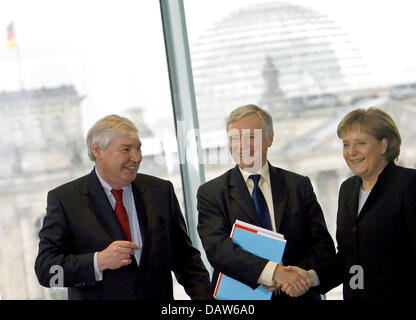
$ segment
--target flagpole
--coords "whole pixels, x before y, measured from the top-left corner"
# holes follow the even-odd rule
[[[20,87],[21,91],[22,89],[23,91],[24,87],[21,70],[21,66],[20,51],[20,46],[17,42],[17,40],[16,29],[14,28],[16,43],[15,50],[16,48],[16,55],[18,71],[18,83]]]
[[[24,88],[24,86],[22,78],[21,68],[20,51],[20,47],[17,43],[15,48],[16,50],[17,65],[18,69],[18,82],[21,90],[25,89]]]

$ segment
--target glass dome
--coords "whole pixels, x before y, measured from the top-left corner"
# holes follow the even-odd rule
[[[346,32],[331,19],[311,9],[286,2],[274,1],[274,2],[244,7],[211,26],[191,48],[192,63],[197,102],[200,118],[200,126],[202,130],[218,128],[219,124],[223,127],[224,119],[232,109],[240,105],[251,103],[259,104],[270,111],[286,112],[300,105],[319,106],[323,104],[337,105],[336,93],[370,87],[371,76],[368,68]],[[279,103],[280,106],[272,106],[270,102]]]

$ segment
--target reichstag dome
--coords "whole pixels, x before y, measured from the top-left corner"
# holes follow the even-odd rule
[[[323,210],[329,231],[335,240],[337,200],[340,183],[352,174],[342,158],[342,144],[336,133],[337,124],[350,111],[359,107],[378,106],[391,113],[402,133],[402,150],[398,164],[413,168],[416,162],[416,82],[392,87],[377,86],[364,59],[347,33],[328,17],[309,8],[281,1],[274,2],[244,7],[212,25],[191,48],[192,65],[201,133],[202,149],[228,155],[225,119],[233,108],[250,103],[257,104],[269,110],[273,117],[275,134],[273,145],[268,152],[268,159],[272,164],[308,176],[311,180]],[[232,162],[222,166],[221,162],[216,166],[210,163],[205,166],[205,173],[208,180],[222,173]]]
[[[346,32],[331,19],[309,8],[280,1],[244,7],[212,25],[191,48],[192,63],[201,130],[210,130],[223,126],[225,118],[234,107],[249,103],[257,103],[268,109],[276,118],[295,113],[300,108],[319,106],[323,104],[335,105],[339,102],[336,93],[371,87],[371,76],[368,67]]]

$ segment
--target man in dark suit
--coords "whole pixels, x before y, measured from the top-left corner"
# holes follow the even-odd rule
[[[214,273],[212,285],[216,284],[219,271],[255,289],[260,283],[270,290],[285,288],[293,298],[307,292],[301,299],[319,299],[320,295],[314,288],[307,291],[313,283],[312,278],[302,269],[311,269],[335,254],[334,244],[327,230],[322,211],[318,203],[309,178],[270,165],[267,159],[267,150],[272,144],[274,135],[272,118],[267,112],[254,105],[247,105],[235,109],[228,118],[227,125],[231,154],[237,165],[222,175],[206,183],[200,187],[197,194],[199,217],[198,230],[209,261],[214,268]],[[230,232],[236,219],[276,231],[284,235],[287,242],[282,261],[283,265],[264,259],[243,250],[230,239]],[[289,298],[280,292],[273,297],[283,299]],[[261,193],[263,206],[259,205],[258,193]],[[295,266],[289,268],[282,265]]]
[[[56,188],[48,193],[47,202],[47,211],[40,233],[39,251],[35,264],[35,271],[41,285],[49,287],[54,285],[55,270],[63,270],[63,286],[68,287],[68,299],[173,299],[173,293],[171,271],[174,272],[178,281],[192,299],[209,299],[209,275],[201,261],[200,254],[192,245],[187,234],[185,223],[172,184],[168,181],[147,175],[137,173],[142,157],[141,152],[141,144],[136,126],[127,118],[111,115],[97,121],[89,131],[87,137],[88,153],[91,160],[95,162],[95,167],[90,174]]]

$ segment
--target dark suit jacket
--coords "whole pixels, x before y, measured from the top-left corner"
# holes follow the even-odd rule
[[[260,226],[254,205],[246,185],[237,166],[222,175],[202,185],[198,191],[198,203],[199,219],[198,230],[209,260],[215,270],[212,285],[215,286],[219,271],[226,274],[254,288],[258,286],[257,281],[268,260],[259,257],[245,251],[233,243],[229,237],[233,225],[236,219]],[[335,254],[335,248],[331,237],[328,233],[321,208],[318,203],[309,179],[294,173],[269,165],[269,168],[276,224],[277,231],[285,236],[287,242],[282,264],[299,266],[309,270]],[[318,298],[319,294],[312,289],[305,296]]]
[[[50,269],[52,265],[61,265],[64,270],[64,286],[68,288],[68,299],[173,299],[171,271],[175,272],[178,281],[193,299],[209,299],[209,276],[201,260],[199,251],[192,247],[181,211],[171,183],[167,181],[139,173],[132,185],[133,193],[143,240],[143,249],[139,267],[134,259],[130,265],[114,270],[104,270],[102,281],[95,282],[93,259],[94,252],[103,250],[115,240],[126,240],[119,223],[94,170],[90,174],[56,188],[48,193],[47,202],[47,212],[40,233],[39,251],[35,264],[35,269],[39,282],[44,286],[48,286],[51,276]]]
[[[414,297],[416,282],[413,271],[416,260],[416,170],[399,167],[390,161],[379,177],[357,219],[358,201],[359,193],[362,182],[360,177],[354,176],[343,182],[340,189],[337,219],[337,234],[338,252],[335,260],[317,269],[322,289],[326,291],[343,282],[344,299],[349,300],[388,299],[400,299]],[[351,278],[357,275],[357,272],[349,269],[355,265],[362,265],[364,278],[364,289],[352,289],[350,285]],[[354,277],[351,282],[356,285],[358,281]]]

